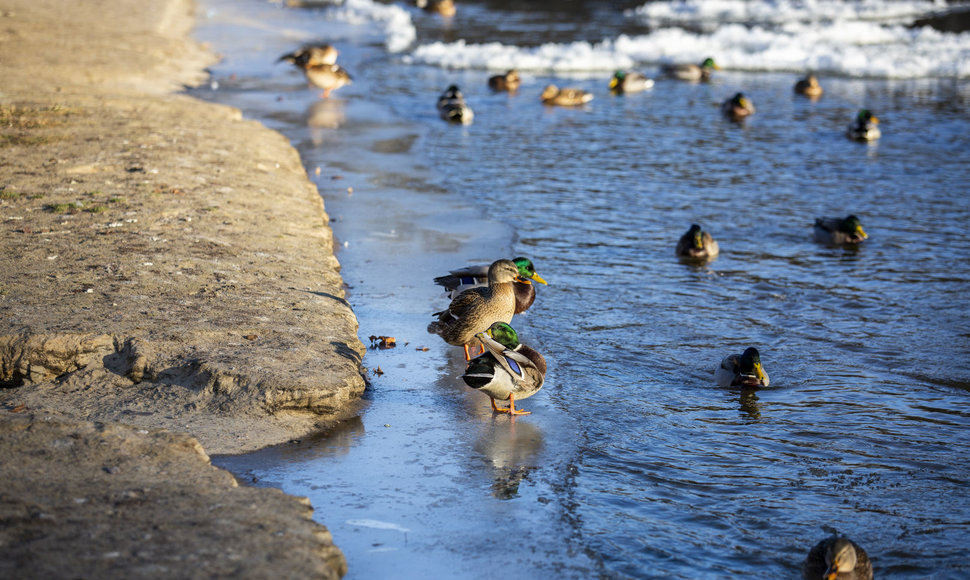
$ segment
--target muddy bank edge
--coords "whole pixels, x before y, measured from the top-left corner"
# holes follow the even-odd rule
[[[296,514],[283,533],[304,557],[285,559],[325,577],[343,574],[345,563],[323,527],[312,522],[308,505],[272,490],[245,490],[208,463],[207,453],[238,453],[297,438],[357,413],[364,386],[356,318],[347,304],[322,199],[307,177],[296,152],[283,137],[225,107],[204,103],[174,92],[185,85],[201,82],[213,56],[189,40],[195,6],[188,0],[147,3],[131,0],[65,4],[56,0],[11,0],[0,11],[0,238],[3,250],[0,289],[0,441],[5,479],[24,483],[5,490],[0,541],[7,555],[0,568],[23,573],[31,561],[73,559],[102,572],[173,576],[197,559],[226,558],[259,577],[259,564],[275,560],[259,549],[220,550],[236,531],[268,539],[276,531],[256,513],[247,523],[207,514],[207,505],[245,501],[271,521]],[[188,537],[174,561],[152,557],[150,537],[172,525]],[[95,552],[63,548],[51,534],[71,520]],[[133,525],[135,519],[149,528],[125,536],[142,547],[128,546],[119,538],[98,544],[97,531]],[[199,528],[213,518],[227,527],[217,533]],[[166,510],[147,510],[169,500]]]

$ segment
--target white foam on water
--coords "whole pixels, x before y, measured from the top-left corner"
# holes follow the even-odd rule
[[[460,69],[504,70],[512,67],[525,71],[560,73],[602,72],[675,62],[698,62],[710,56],[724,69],[755,71],[813,72],[848,77],[902,78],[946,77],[970,78],[970,33],[945,33],[927,27],[913,28],[905,25],[939,10],[940,2],[865,0],[845,3],[831,0],[796,2],[790,0],[745,2],[740,0],[677,0],[673,2],[653,2],[630,12],[631,17],[642,18],[649,10],[654,18],[678,19],[678,26],[664,26],[648,34],[605,39],[598,43],[580,42],[524,47],[496,43],[470,44],[460,40],[452,43],[437,42],[421,45],[404,58],[406,62]]]
[[[371,0],[345,0],[340,6],[329,9],[326,14],[329,19],[341,21],[356,25],[364,25],[374,23],[381,25],[387,48],[389,52],[395,53],[404,51],[415,42],[417,35],[410,13],[400,6],[394,5],[379,4]]]
[[[945,0],[901,0],[897,1],[875,0],[773,0],[769,1],[725,0],[676,0],[667,2],[651,2],[625,13],[652,27],[671,26],[686,26],[703,28],[728,23],[759,24],[779,24],[789,22],[812,22],[816,23],[857,20],[891,23],[907,23],[919,17],[946,9]]]

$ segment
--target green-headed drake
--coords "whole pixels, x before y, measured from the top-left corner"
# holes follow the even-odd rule
[[[802,576],[804,580],[873,580],[873,569],[871,561],[865,551],[859,546],[847,538],[832,536],[821,541],[812,548],[804,561],[802,569]]]
[[[814,74],[810,74],[804,78],[797,81],[794,86],[794,92],[797,94],[803,95],[813,99],[816,99],[822,95],[824,91],[817,78]]]
[[[878,126],[880,120],[867,109],[861,109],[858,113],[854,120],[850,123],[847,129],[847,134],[849,138],[859,141],[872,141],[881,138],[881,131]]]
[[[620,71],[616,71],[609,83],[609,89],[613,92],[619,94],[641,92],[654,86],[654,81],[642,74],[637,72]]]
[[[827,244],[839,245],[846,244],[858,244],[869,238],[864,230],[859,219],[854,215],[850,215],[844,218],[817,218],[813,227],[813,234],[816,241]]]
[[[437,100],[437,107],[440,117],[445,120],[450,122],[462,124],[471,124],[474,118],[474,114],[472,110],[466,103],[463,95],[456,85],[450,85]]]
[[[542,102],[547,105],[564,106],[580,106],[590,102],[594,98],[592,94],[584,90],[573,88],[560,88],[553,84],[546,86],[540,96]]]
[[[509,69],[505,74],[491,76],[488,80],[488,85],[493,91],[502,92],[502,91],[513,92],[517,91],[521,83],[521,79],[519,73],[514,69]]]
[[[769,383],[769,376],[763,368],[761,363],[759,351],[753,347],[749,347],[740,355],[736,354],[730,355],[722,360],[715,372],[715,382],[722,387],[739,386],[748,387],[767,387]]]
[[[427,326],[428,333],[438,334],[449,344],[464,347],[466,361],[470,359],[468,347],[478,333],[485,331],[492,323],[499,321],[510,323],[515,311],[515,295],[513,284],[518,275],[518,268],[514,262],[502,259],[491,264],[488,271],[488,286],[466,290],[454,298],[447,309],[433,314],[438,319]]]
[[[717,256],[719,252],[719,247],[717,242],[709,233],[705,231],[698,224],[692,224],[687,232],[682,235],[678,241],[676,248],[676,255],[683,260],[701,262],[711,260]]]
[[[700,64],[668,64],[661,67],[662,74],[668,77],[681,80],[694,81],[709,81],[714,70],[719,70],[720,67],[716,64],[712,58],[707,58]]]
[[[485,331],[477,335],[486,349],[485,353],[469,361],[462,377],[465,383],[489,396],[492,408],[496,412],[517,415],[529,414],[530,412],[515,408],[515,402],[530,397],[539,391],[543,385],[546,366],[543,356],[533,349],[519,342],[516,332],[511,326],[503,322],[496,322]],[[509,406],[505,408],[497,407],[496,400],[509,401]]]
[[[721,106],[722,113],[730,119],[735,121],[739,121],[755,113],[755,108],[752,102],[742,93],[738,92],[730,99],[723,102]]]
[[[452,300],[462,292],[471,288],[487,286],[489,265],[477,265],[451,271],[447,275],[434,278],[435,283],[445,288],[446,294]],[[513,285],[516,301],[515,314],[519,314],[525,311],[534,303],[536,295],[535,287],[532,281],[547,285],[546,281],[536,273],[534,265],[527,257],[517,257],[511,260],[518,267],[518,275]]]

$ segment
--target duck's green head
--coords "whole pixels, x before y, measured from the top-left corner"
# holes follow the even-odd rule
[[[850,215],[841,221],[839,228],[842,232],[859,237],[864,240],[868,238],[868,236],[864,230],[859,219],[854,215]]]
[[[484,332],[493,339],[501,344],[506,348],[512,350],[518,346],[519,342],[516,331],[508,324],[504,322],[495,322]]]
[[[706,58],[701,64],[701,68],[708,68],[718,70],[720,70],[720,68],[715,62],[712,58]]]
[[[615,71],[615,73],[609,84],[609,89],[615,89],[624,81],[626,73],[621,70]]]
[[[703,231],[701,227],[697,224],[692,224],[689,229],[687,234],[690,238],[692,240],[692,244],[695,249],[703,249]]]
[[[857,118],[860,123],[871,123],[878,124],[879,122],[878,118],[871,113],[868,109],[863,109],[859,111]]]
[[[530,281],[535,281],[545,285],[548,285],[546,281],[538,275],[535,271],[533,263],[528,258],[522,257],[517,257],[512,260],[517,266],[519,274],[517,281],[526,283],[530,283]]]
[[[752,108],[750,102],[743,93],[739,92],[732,98],[732,104],[735,106],[747,109]]]
[[[766,374],[762,366],[759,351],[754,347],[749,347],[743,352],[740,360],[739,369],[741,375],[754,378],[760,383],[764,385],[766,378]]]

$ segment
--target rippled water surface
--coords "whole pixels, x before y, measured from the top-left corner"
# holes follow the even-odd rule
[[[309,497],[349,560],[349,578],[538,576],[644,578],[795,577],[812,544],[836,529],[866,547],[880,578],[960,578],[970,573],[965,553],[970,543],[970,312],[967,298],[970,287],[970,89],[968,81],[942,77],[901,80],[823,77],[826,93],[817,103],[792,95],[795,73],[720,71],[709,85],[662,80],[642,95],[610,96],[605,70],[565,78],[530,70],[518,95],[489,93],[486,70],[415,64],[408,51],[388,53],[384,25],[334,20],[325,9],[289,9],[252,1],[203,0],[197,36],[226,58],[213,69],[213,84],[193,94],[235,106],[292,139],[324,197],[362,336],[395,335],[398,348],[368,351],[370,405],[360,417],[316,438],[244,456],[215,458],[243,479]],[[424,331],[431,314],[446,303],[430,280],[451,268],[519,255],[530,256],[546,281],[532,310],[513,321],[523,341],[543,351],[550,365],[544,390],[521,405],[534,414],[513,419],[492,416],[486,397],[463,385],[461,352]],[[517,11],[500,2],[467,2],[451,23],[398,3],[414,24],[419,40],[486,42],[490,36],[521,47],[632,34],[640,25],[605,1],[559,11]],[[277,56],[313,39],[334,42],[355,82],[325,101]],[[755,392],[716,388],[712,374],[721,357],[757,345],[772,386]],[[871,238],[858,249],[821,246],[810,239],[815,216],[858,214]],[[705,267],[676,261],[673,246],[691,223],[700,223],[720,241],[721,255]],[[451,126],[438,119],[433,102],[451,83],[460,85],[477,117],[470,127]],[[549,109],[537,97],[549,82],[592,90],[595,100],[582,109]],[[883,139],[871,146],[847,140],[843,128],[861,106],[882,118]],[[721,119],[717,104],[740,90],[754,101],[758,113],[741,125]]]

